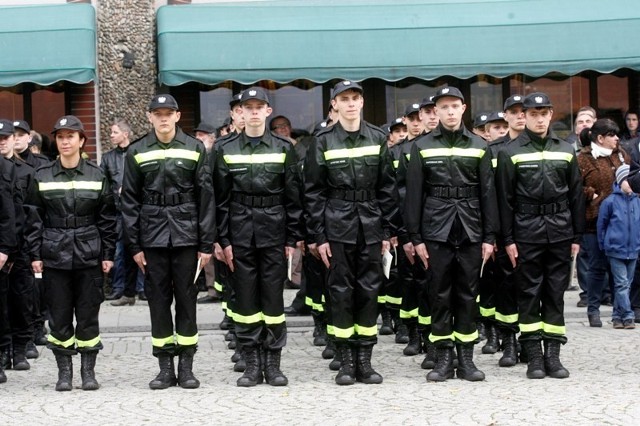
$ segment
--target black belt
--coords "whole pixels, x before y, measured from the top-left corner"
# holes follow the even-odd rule
[[[526,214],[537,215],[549,215],[562,212],[568,210],[568,200],[563,200],[559,202],[550,203],[546,204],[539,204],[517,203],[517,212]]]
[[[251,207],[270,207],[284,204],[284,195],[280,194],[269,196],[256,196],[248,195],[240,193],[232,193],[232,201]]]
[[[446,186],[429,186],[428,189],[428,195],[430,196],[442,198],[457,198],[461,199],[466,198],[479,198],[479,190],[477,186],[460,187]]]
[[[355,202],[369,201],[370,200],[376,199],[376,190],[351,190],[331,189],[329,192],[329,198],[338,199]]]
[[[80,228],[80,227],[92,225],[96,223],[94,216],[86,216],[64,217],[52,217],[48,216],[45,220],[45,226],[52,228]]]
[[[143,204],[163,206],[172,206],[189,203],[195,201],[195,195],[190,192],[185,193],[178,193],[167,195],[160,194],[146,193],[143,196]]]

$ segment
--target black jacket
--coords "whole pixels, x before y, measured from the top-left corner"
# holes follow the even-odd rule
[[[362,121],[358,134],[354,141],[339,122],[329,128],[318,132],[307,153],[304,167],[305,195],[305,205],[309,218],[307,225],[312,240],[319,245],[329,241],[351,244],[357,243],[360,226],[363,232],[366,244],[374,244],[395,235],[400,224],[400,216],[398,210],[398,194],[392,160],[387,147],[385,133],[380,129]]]
[[[209,163],[204,145],[198,140],[186,134],[178,127],[174,140],[167,144],[158,141],[153,130],[131,145],[127,151],[121,196],[125,241],[132,254],[140,253],[143,248],[160,248],[196,246],[201,253],[212,253],[215,234],[215,223],[214,196]]]
[[[254,147],[244,132],[234,135],[215,145],[216,166],[214,172],[214,184],[218,202],[217,211],[219,242],[223,247],[232,245],[263,248],[281,245],[295,246],[296,242],[303,239],[301,224],[302,209],[300,201],[300,185],[296,153],[293,146],[290,142],[267,131]]]
[[[15,168],[12,162],[0,156],[0,253],[7,255],[11,254],[17,246],[16,233],[16,222],[14,200],[16,189],[16,175]]]
[[[14,164],[14,168],[16,172],[16,190],[14,195],[14,199],[16,223],[16,232],[18,249],[27,251],[24,243],[24,230],[26,218],[32,215],[33,207],[26,202],[32,191],[35,179],[35,169],[14,155],[10,160]]]
[[[50,164],[51,160],[45,156],[41,154],[35,154],[28,148],[22,152],[18,154],[21,159],[32,167],[37,170],[39,167]]]
[[[58,160],[38,169],[30,195],[27,201],[34,209],[34,214],[29,217],[25,232],[25,238],[32,261],[42,260],[45,267],[69,270],[97,266],[101,260],[114,260],[116,233],[115,206],[108,180],[97,165],[81,158],[77,167],[73,169],[64,169]]]
[[[116,147],[103,155],[101,161],[100,166],[109,181],[116,201],[116,204],[119,208],[120,202],[120,191],[122,186],[124,171],[124,164],[127,151],[131,145],[124,148]]]
[[[581,177],[574,148],[551,133],[545,139],[541,139],[526,129],[517,138],[508,144],[499,152],[496,180],[500,210],[501,227],[506,246],[518,242],[537,243],[541,244],[560,242],[570,240],[579,243],[585,228],[585,203]]]
[[[486,153],[486,142],[470,132],[463,126],[457,132],[448,132],[440,125],[430,133],[417,139],[414,143],[411,151],[407,173],[407,185],[405,207],[405,225],[414,244],[420,244],[427,240],[443,242],[450,241],[451,230],[459,228],[458,232],[466,237],[458,240],[474,243],[481,242],[493,244],[498,226],[496,196],[490,158]]]

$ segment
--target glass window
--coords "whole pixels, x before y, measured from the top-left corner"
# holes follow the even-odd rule
[[[420,103],[426,97],[435,94],[436,88],[445,84],[438,81],[428,82],[403,82],[387,83],[385,88],[386,110],[386,122],[390,122],[396,118],[403,116],[407,106],[413,103]],[[382,123],[374,123],[382,125]]]
[[[503,107],[502,79],[494,78],[490,76],[481,75],[476,78],[471,80],[470,89],[470,100],[466,101],[468,113],[471,119],[481,113],[488,113],[498,111],[502,111]]]
[[[625,113],[629,108],[628,89],[628,76],[617,76],[612,74],[598,76],[597,80],[598,94],[598,109],[601,115],[611,118],[621,123]]]
[[[224,120],[229,117],[229,103],[233,94],[231,89],[226,87],[220,87],[213,90],[200,92],[200,113],[201,111],[200,121],[208,123],[216,127],[221,126]]]
[[[41,88],[33,91],[31,95],[32,113],[32,117],[31,128],[40,133],[49,134],[58,118],[65,115],[65,96],[63,91],[52,90],[48,88]]]

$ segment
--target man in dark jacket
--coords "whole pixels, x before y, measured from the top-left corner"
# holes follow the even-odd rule
[[[553,111],[552,104],[546,94],[538,92],[528,95],[523,101],[526,123],[525,129],[518,137],[499,152],[496,179],[500,210],[501,228],[506,251],[514,268],[518,294],[520,340],[526,351],[528,358],[527,377],[533,379],[546,377],[565,378],[570,374],[562,365],[559,358],[560,345],[567,342],[564,320],[564,291],[570,278],[571,258],[577,255],[580,248],[579,243],[585,228],[585,204],[581,177],[573,147],[555,136],[549,129]],[[540,341],[544,340],[544,359]]]
[[[153,353],[159,360],[160,374],[148,385],[153,389],[164,389],[176,384],[173,357],[179,355],[178,382],[182,388],[198,388],[200,383],[192,373],[192,364],[198,341],[196,318],[197,287],[194,283],[197,269],[209,261],[213,250],[215,227],[214,199],[210,168],[204,146],[201,142],[187,135],[177,126],[180,116],[176,100],[169,94],[155,95],[149,106],[148,118],[154,130],[130,146],[125,161],[125,171],[122,192],[122,211],[126,242],[137,264],[145,275],[145,288],[151,316]],[[173,326],[171,306],[175,299],[175,332]]]

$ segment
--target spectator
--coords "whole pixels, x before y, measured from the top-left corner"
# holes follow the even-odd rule
[[[292,136],[292,128],[290,120],[284,116],[280,115],[273,118],[270,122],[269,127],[271,131],[280,136],[285,138],[291,142],[295,145],[297,142]]]
[[[580,137],[579,136],[584,128],[590,128],[597,119],[597,115],[595,109],[589,106],[582,106],[578,111],[575,118],[574,125],[574,133],[570,134],[566,139],[566,142],[571,143],[576,151],[580,151],[579,141]]]
[[[631,109],[626,112],[624,117],[625,125],[620,135],[620,143],[623,149],[627,152],[632,153],[631,145],[634,144],[638,146],[639,138],[638,129],[640,114],[639,110]]]

